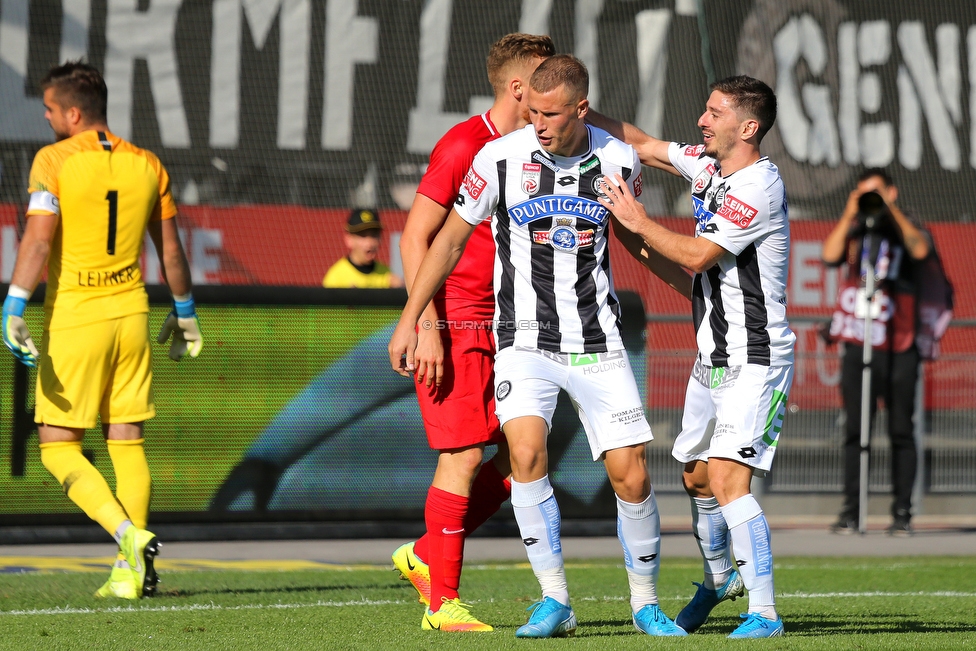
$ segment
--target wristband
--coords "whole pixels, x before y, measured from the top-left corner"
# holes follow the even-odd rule
[[[187,293],[186,295],[176,296],[173,297],[174,305],[174,311],[179,318],[191,318],[195,316],[195,303],[191,293]]]
[[[30,294],[28,290],[15,285],[10,285],[7,296],[3,305],[3,310],[9,314],[19,317],[23,317]]]

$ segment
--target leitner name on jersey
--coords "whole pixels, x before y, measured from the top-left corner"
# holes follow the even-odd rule
[[[635,194],[640,193],[640,164],[634,149],[596,127],[588,126],[588,151],[572,158],[550,155],[539,144],[532,125],[487,144],[475,158],[468,177],[484,180],[484,187],[465,185],[460,192],[466,199],[454,208],[461,217],[475,225],[495,214],[492,224],[496,245],[494,277],[496,340],[499,349],[515,345],[562,353],[595,353],[624,349],[619,332],[620,306],[613,289],[607,237],[610,213],[598,201],[603,175],[621,174]]]

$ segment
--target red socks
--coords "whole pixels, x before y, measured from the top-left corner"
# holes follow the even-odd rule
[[[511,490],[511,481],[501,475],[494,463],[490,461],[482,465],[474,480],[467,514],[464,521],[465,535],[469,535],[490,518],[510,496]],[[427,533],[415,542],[414,553],[420,559],[425,562],[430,558],[430,554]]]
[[[465,536],[464,519],[470,499],[447,492],[432,486],[428,492],[425,511],[429,552],[428,564],[431,578],[431,597],[430,610],[436,613],[442,602],[442,597],[450,600],[458,597],[458,591],[463,555],[463,548]]]
[[[511,482],[506,478],[502,476],[493,462],[489,461],[482,465],[473,482],[469,507],[464,521],[466,531],[468,535],[477,529],[499,510],[500,506],[511,496]]]
[[[441,597],[449,599],[457,598],[463,559],[463,548],[465,538],[490,518],[510,495],[510,481],[501,475],[493,463],[488,462],[482,465],[473,483],[470,499],[433,487],[429,489],[425,509],[426,534],[415,543],[414,554],[429,565],[431,581],[431,611],[436,613],[442,602]]]

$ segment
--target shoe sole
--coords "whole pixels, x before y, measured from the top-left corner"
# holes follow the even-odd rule
[[[146,545],[143,550],[143,560],[145,569],[145,573],[142,590],[142,597],[150,598],[155,595],[159,580],[158,575],[154,568],[154,558],[157,556],[162,545],[155,536]]]
[[[516,637],[522,639],[546,639],[570,637],[575,637],[576,630],[575,626],[574,628],[559,632],[546,636],[524,635],[520,635],[516,634]]]

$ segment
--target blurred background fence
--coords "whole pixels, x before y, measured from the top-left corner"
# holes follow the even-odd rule
[[[840,435],[837,351],[823,347],[815,331],[832,309],[838,281],[819,261],[820,244],[841,210],[858,172],[866,166],[887,166],[901,190],[899,202],[930,227],[956,291],[956,320],[946,336],[941,360],[924,366],[925,508],[941,495],[971,514],[976,481],[976,285],[969,279],[976,232],[976,4],[965,0],[925,3],[902,0],[174,0],[1,0],[0,5],[0,282],[9,282],[23,219],[29,165],[38,148],[52,141],[36,85],[52,64],[84,56],[104,71],[109,90],[109,124],[114,132],[158,153],[171,174],[207,340],[202,358],[173,366],[159,350],[155,360],[158,416],[148,427],[155,521],[294,519],[417,518],[434,459],[417,424],[415,399],[376,360],[403,294],[331,293],[316,289],[329,265],[345,253],[339,233],[351,206],[377,206],[386,225],[380,256],[399,271],[398,242],[408,208],[434,142],[452,125],[491,105],[484,61],[489,44],[511,30],[552,34],[558,51],[576,53],[590,68],[590,101],[598,109],[670,140],[699,142],[697,123],[711,80],[740,72],[760,77],[777,91],[780,116],[762,146],[783,173],[790,202],[793,239],[788,314],[798,335],[796,380],[775,471],[759,488],[778,495],[837,495],[840,482]],[[648,417],[658,438],[648,448],[657,489],[664,494],[681,490],[668,446],[675,433],[694,346],[687,302],[656,282],[613,243],[614,276],[618,288],[634,292],[647,316],[647,343],[631,350],[646,377]],[[10,359],[0,363],[0,457],[1,523],[84,521],[39,464],[30,422],[32,379]],[[553,470],[565,509],[572,517],[606,517],[613,507],[599,465],[589,461],[571,413],[554,441],[561,465]],[[645,169],[643,203],[674,231],[693,233],[687,182]],[[873,447],[872,490],[888,488],[885,435]],[[112,476],[103,445],[94,433],[86,445],[100,469]],[[148,250],[142,266],[150,284],[161,280],[155,254]],[[154,289],[153,326],[164,318],[166,296]],[[37,327],[38,307],[27,315]]]

